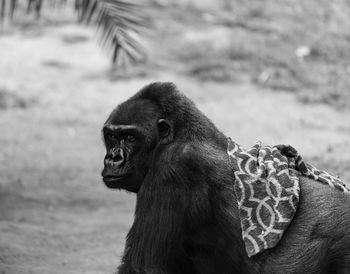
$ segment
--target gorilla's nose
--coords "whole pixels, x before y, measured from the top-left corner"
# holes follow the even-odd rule
[[[123,164],[125,161],[125,153],[123,149],[119,148],[118,148],[111,151],[111,156],[112,164],[115,165],[119,166]]]

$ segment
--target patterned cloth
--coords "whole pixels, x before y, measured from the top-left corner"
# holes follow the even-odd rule
[[[293,147],[282,145],[272,147],[268,146],[262,147],[260,141],[249,150],[244,150],[236,143],[229,139],[228,142],[228,154],[235,176],[236,180],[234,188],[237,198],[242,231],[242,237],[245,244],[247,255],[250,257],[265,250],[276,246],[294,217],[299,201],[299,176],[303,175],[320,182],[336,188],[344,192],[350,192],[341,180],[331,175],[324,171],[319,170],[310,165],[304,163],[301,157]]]

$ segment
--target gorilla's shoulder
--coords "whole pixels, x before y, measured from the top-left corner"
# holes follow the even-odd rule
[[[178,169],[193,170],[213,170],[225,168],[226,169],[230,169],[229,165],[229,161],[227,153],[223,150],[214,145],[208,143],[192,142],[177,142],[169,146],[162,154],[158,160],[164,168],[171,167],[175,167],[175,165]]]

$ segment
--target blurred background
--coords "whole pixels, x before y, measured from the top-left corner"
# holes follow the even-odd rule
[[[125,236],[132,223],[135,200],[134,195],[107,189],[101,179],[104,151],[101,138],[101,128],[108,115],[115,106],[152,81],[173,81],[226,134],[247,148],[259,140],[270,145],[284,143],[293,145],[307,161],[350,182],[350,2],[346,0],[248,0],[146,0],[132,4],[113,0],[51,0],[0,0],[0,274],[39,273],[112,273],[118,264],[123,250]]]

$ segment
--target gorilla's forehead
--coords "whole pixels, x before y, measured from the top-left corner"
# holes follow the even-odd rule
[[[160,115],[160,110],[155,104],[148,100],[140,99],[135,100],[127,101],[118,106],[113,110],[106,123],[114,125],[138,125],[150,122],[150,120],[155,120],[159,119]]]

